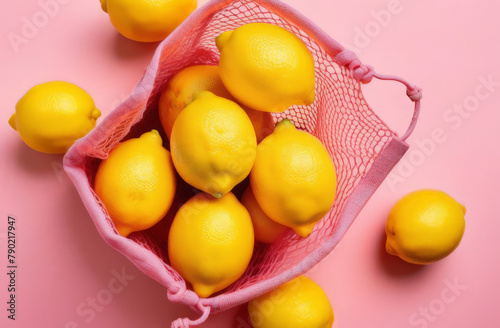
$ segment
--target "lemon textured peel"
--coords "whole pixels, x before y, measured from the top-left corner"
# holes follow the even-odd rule
[[[316,283],[306,276],[301,276],[289,282],[268,293],[256,298],[248,303],[248,311],[253,328],[275,328],[279,327],[294,328],[331,328],[334,320],[334,314],[329,300],[326,294]]]
[[[212,92],[205,91],[199,93],[196,97],[178,116],[173,126],[170,143],[173,162],[178,173],[185,181],[194,187],[216,197],[220,197],[231,191],[234,187],[248,176],[255,159],[257,142],[255,132],[251,121],[243,109],[235,103],[224,98],[216,96]]]
[[[53,81],[37,85],[29,90],[16,104],[16,112],[9,118],[9,125],[19,133],[23,141],[31,148],[40,152],[52,154],[63,154],[78,139],[84,136],[95,127],[96,121],[101,115],[90,95],[82,89],[74,84],[62,81]]]
[[[168,247],[169,261],[173,268],[186,280],[193,286],[193,290],[201,297],[207,297],[229,286],[243,275],[250,261],[253,251],[254,241],[252,224],[249,213],[231,192],[220,198],[215,198],[205,193],[199,193],[186,202],[176,214],[169,232]]]
[[[119,234],[126,237],[132,232],[148,229],[161,220],[166,214],[172,203],[176,188],[176,178],[175,173],[169,152],[162,145],[162,139],[157,130],[153,130],[143,134],[138,138],[130,139],[119,144],[111,151],[107,159],[102,161],[97,171],[94,188],[96,193],[105,206]]]
[[[294,105],[311,105],[315,98],[315,76],[314,59],[306,46],[297,36],[283,28],[272,24],[260,23],[251,23],[223,33],[216,38],[216,44],[221,54],[219,63],[222,80],[227,89],[240,103],[257,110],[269,112],[282,112]]]
[[[389,254],[397,256],[409,263],[425,265],[441,260],[451,254],[458,246],[463,236],[465,228],[465,207],[447,194],[439,190],[423,189],[408,194],[400,199],[393,207],[388,217],[386,225],[386,249]]]
[[[297,130],[291,121],[285,119],[277,124],[273,133],[267,137],[258,145],[256,159],[250,175],[251,186],[256,199],[263,211],[273,220],[292,229],[303,238],[309,236],[317,222],[331,209],[335,198],[336,188],[336,174],[334,165],[324,145],[314,136],[304,131]]]
[[[113,26],[117,29],[119,33],[128,38],[135,41],[146,42],[155,42],[163,40],[195,10],[197,6],[197,0],[100,0],[102,9],[107,13]]]
[[[174,122],[179,114],[200,92],[207,91],[211,92],[217,96],[225,98],[232,101],[236,101],[225,88],[220,77],[220,70],[218,66],[206,65],[189,66],[176,73],[168,82],[161,95],[158,106],[160,120],[168,138],[170,138]],[[247,113],[252,123],[259,142],[273,131],[274,126],[272,117],[270,113],[254,110],[242,105],[243,110]]]

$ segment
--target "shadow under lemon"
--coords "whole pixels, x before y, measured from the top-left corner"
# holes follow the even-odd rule
[[[112,34],[112,39],[111,43],[113,46],[114,53],[121,59],[138,59],[143,58],[149,60],[152,58],[154,53],[160,42],[152,42],[148,43],[135,41],[128,39],[117,32]]]
[[[427,265],[420,265],[408,263],[396,256],[389,254],[386,249],[386,242],[387,238],[384,225],[379,234],[380,238],[377,247],[375,248],[377,252],[378,262],[380,266],[384,272],[391,276],[398,277],[414,276],[422,274],[429,269]]]
[[[11,143],[11,147],[15,148],[11,153],[15,153],[15,159],[17,167],[22,169],[27,173],[34,177],[40,178],[41,175],[53,174],[58,177],[65,175],[62,164],[64,155],[62,154],[47,154],[36,151],[25,144],[19,136],[16,136],[16,140]]]

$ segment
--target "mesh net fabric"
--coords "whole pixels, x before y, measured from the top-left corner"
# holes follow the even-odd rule
[[[360,84],[345,67],[339,66],[323,47],[296,25],[268,9],[257,1],[242,1],[231,2],[185,32],[182,41],[174,47],[162,47],[152,93],[148,99],[131,106],[133,99],[127,99],[121,107],[131,107],[121,115],[106,120],[97,144],[85,149],[84,159],[79,165],[83,168],[91,187],[99,163],[120,141],[134,137],[155,128],[162,132],[158,117],[157,106],[159,95],[169,78],[184,67],[199,64],[218,64],[219,53],[215,45],[215,37],[221,33],[248,23],[263,22],[278,25],[292,32],[302,40],[313,54],[316,72],[316,99],[311,106],[293,106],[283,113],[273,113],[276,122],[286,117],[295,123],[297,128],[310,132],[321,140],[328,150],[334,162],[337,173],[337,196],[332,209],[315,227],[313,233],[307,238],[302,238],[288,230],[278,241],[270,245],[257,244],[252,260],[245,274],[235,283],[219,294],[239,291],[280,274],[294,267],[314,250],[336,233],[340,215],[355,187],[370,169],[374,161],[388,142],[397,136],[372,110],[362,95]],[[161,260],[165,271],[174,281],[183,282],[182,277],[168,265],[165,243],[158,238],[153,230],[133,233],[129,238]],[[104,206],[92,191],[95,202],[106,216],[108,225],[113,226]],[[163,231],[169,231],[167,223]],[[162,131],[163,140],[167,139]]]

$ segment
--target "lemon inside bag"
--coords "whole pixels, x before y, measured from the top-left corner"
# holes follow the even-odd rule
[[[339,66],[332,58],[344,49],[300,15],[279,2],[270,0],[250,1],[212,1],[197,11],[160,45],[149,67],[131,95],[101,122],[97,128],[71,148],[65,159],[66,170],[75,184],[100,233],[109,244],[127,257],[144,272],[174,293],[181,293],[186,285],[181,276],[169,266],[165,237],[176,209],[194,190],[182,181],[172,209],[160,223],[151,229],[131,234],[128,239],[117,237],[105,208],[92,190],[96,170],[99,163],[120,141],[139,136],[145,132],[156,128],[167,141],[158,117],[158,102],[161,92],[171,77],[183,68],[194,65],[218,65],[219,53],[214,40],[221,33],[249,23],[261,22],[279,25],[292,32],[304,42],[314,58],[316,81],[316,100],[309,106],[293,106],[282,113],[273,113],[274,122],[287,118],[299,129],[307,131],[320,139],[327,149],[337,171],[336,200],[331,210],[315,227],[311,235],[304,239],[289,231],[271,245],[256,243],[252,259],[244,275],[232,285],[202,302],[215,312],[230,308],[305,272],[329,253],[342,237],[368,199],[408,147],[373,111],[363,97],[360,84],[346,67]],[[194,307],[198,303],[188,297],[177,300]]]

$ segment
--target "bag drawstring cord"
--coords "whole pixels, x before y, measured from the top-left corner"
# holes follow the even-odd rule
[[[402,140],[406,140],[412,133],[417,123],[420,112],[420,104],[422,96],[422,90],[420,87],[413,85],[401,78],[396,76],[379,74],[375,72],[372,66],[363,64],[352,50],[346,49],[336,55],[334,59],[340,66],[345,66],[350,71],[354,78],[364,84],[369,83],[374,77],[380,80],[388,80],[400,82],[406,86],[407,90],[406,94],[414,104],[414,112],[409,126],[406,132],[401,137]]]
[[[206,321],[211,311],[211,307],[204,305],[197,295],[193,291],[188,291],[185,284],[181,284],[183,285],[178,286],[178,289],[174,291],[175,287],[168,290],[167,295],[169,300],[174,303],[182,303],[196,308],[201,314],[201,315],[198,319],[194,320],[187,318],[179,318],[172,322],[171,328],[187,328],[198,325]]]

